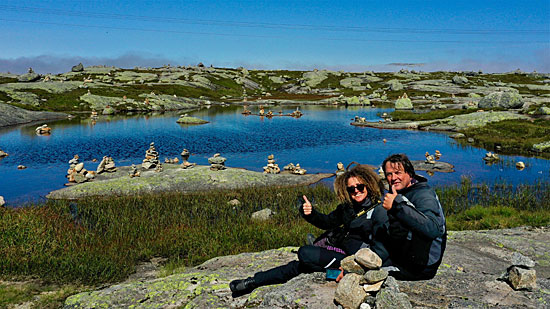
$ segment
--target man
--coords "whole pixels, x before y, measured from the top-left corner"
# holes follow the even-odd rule
[[[382,166],[390,191],[385,195],[383,206],[387,211],[388,217],[388,223],[386,233],[382,238],[389,255],[380,257],[385,261],[384,266],[395,266],[389,268],[391,275],[401,280],[417,280],[430,279],[434,277],[441,262],[446,244],[446,230],[444,213],[435,191],[429,187],[425,178],[415,174],[414,167],[406,155],[402,154],[394,154],[385,159]]]

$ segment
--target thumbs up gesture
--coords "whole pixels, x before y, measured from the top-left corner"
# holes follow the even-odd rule
[[[303,195],[304,202],[302,206],[303,206],[303,211],[304,215],[310,215],[312,212],[312,205],[310,201],[309,201],[305,195]]]
[[[392,185],[392,189],[391,192],[386,193],[384,199],[383,206],[386,210],[390,210],[392,208],[393,202],[397,195],[397,190],[395,187],[395,185]]]

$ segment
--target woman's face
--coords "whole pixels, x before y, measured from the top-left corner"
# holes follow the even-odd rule
[[[366,187],[359,179],[355,177],[352,177],[347,180],[347,185],[346,189],[348,193],[349,193],[352,200],[353,201],[358,204],[362,203],[367,197],[368,193]]]

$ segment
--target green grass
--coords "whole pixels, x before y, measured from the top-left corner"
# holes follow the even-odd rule
[[[497,145],[501,146],[501,153],[533,155],[532,149],[532,145],[546,141],[550,135],[550,120],[541,119],[537,119],[533,121],[521,120],[509,120],[491,123],[481,128],[471,129],[462,131],[467,137],[471,137],[475,140],[474,145],[489,149],[494,149]],[[548,157],[550,154],[546,153],[536,154],[538,155]]]
[[[420,112],[422,113],[417,112],[405,111],[395,111],[391,112],[392,119],[395,121],[400,120],[405,120],[416,121],[429,120],[442,119],[451,116],[471,113],[476,111],[475,110],[453,109],[445,109],[443,110],[436,110],[425,112]]]
[[[295,206],[296,197],[304,194],[315,199],[315,207],[326,214],[338,204],[330,188],[322,185],[312,187],[272,188],[251,188],[239,190],[206,192],[185,195],[174,193],[101,199],[89,199],[78,203],[77,215],[71,214],[68,202],[56,201],[14,209],[0,207],[0,279],[29,282],[20,286],[0,282],[0,307],[23,302],[40,295],[40,307],[59,306],[68,295],[86,289],[83,284],[92,286],[121,281],[133,272],[138,263],[156,257],[167,257],[166,274],[185,266],[196,265],[216,256],[258,251],[292,245],[303,245],[307,233],[317,234],[321,232],[301,218]],[[514,186],[503,183],[491,185],[473,183],[465,177],[459,185],[436,188],[446,214],[448,230],[507,228],[526,225],[547,227],[550,223],[550,183]],[[268,207],[276,213],[272,220],[261,222],[250,220],[251,213]],[[242,202],[240,206],[232,207],[226,203],[235,198]]]

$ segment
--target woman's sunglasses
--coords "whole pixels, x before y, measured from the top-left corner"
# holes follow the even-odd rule
[[[350,186],[346,187],[347,192],[351,194],[355,192],[356,189],[360,192],[364,191],[365,187],[365,184],[358,184],[355,186]]]

